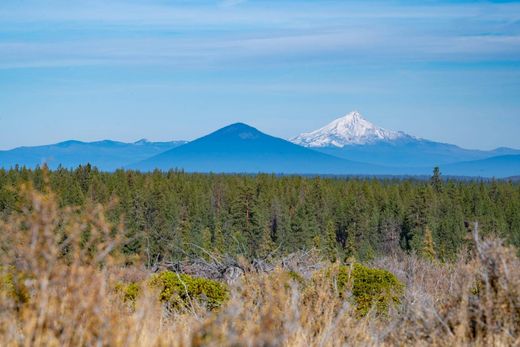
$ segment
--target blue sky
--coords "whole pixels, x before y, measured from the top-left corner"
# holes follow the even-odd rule
[[[107,139],[134,141],[144,137],[153,140],[192,139],[236,121],[246,122],[268,133],[286,138],[314,129],[354,109],[376,124],[422,137],[472,148],[488,149],[501,146],[520,148],[520,3],[511,1],[423,1],[269,0],[265,1],[83,0],[0,0],[0,149],[50,143],[68,139],[90,140]]]

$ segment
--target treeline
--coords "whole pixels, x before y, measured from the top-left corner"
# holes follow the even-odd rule
[[[466,242],[469,234],[465,223],[478,221],[481,234],[495,234],[520,247],[520,184],[502,181],[472,181],[442,180],[437,170],[429,180],[309,178],[294,176],[189,174],[177,171],[145,173],[120,170],[113,173],[104,173],[86,164],[74,170],[60,169],[49,172],[43,169],[32,170],[21,168],[0,171],[0,216],[4,217],[20,207],[18,188],[29,181],[37,189],[42,190],[50,188],[63,206],[82,206],[86,204],[99,203],[110,207],[108,216],[113,223],[123,222],[125,233],[124,252],[129,255],[140,255],[150,263],[160,260],[177,260],[193,256],[206,256],[211,252],[251,258],[281,255],[303,249],[317,248],[332,260],[350,257],[366,260],[378,255],[404,251],[444,260],[454,259]]]

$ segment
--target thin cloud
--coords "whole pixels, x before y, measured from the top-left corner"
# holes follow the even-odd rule
[[[412,5],[408,3],[366,2],[348,2],[332,1],[324,3],[277,1],[263,7],[250,1],[244,6],[238,6],[245,1],[229,0],[217,2],[156,2],[140,3],[127,1],[51,2],[30,1],[22,4],[8,1],[0,6],[0,68],[28,67],[115,64],[157,65],[190,67],[219,66],[223,63],[254,66],[260,64],[287,64],[304,63],[319,60],[324,64],[342,62],[370,63],[384,61],[433,61],[520,60],[520,3],[442,3],[438,5]]]
[[[233,7],[242,4],[246,2],[246,0],[225,0],[221,1],[221,6],[228,7]]]

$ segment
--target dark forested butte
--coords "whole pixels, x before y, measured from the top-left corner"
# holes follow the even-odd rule
[[[158,259],[177,260],[187,257],[205,256],[207,252],[257,258],[282,255],[301,250],[315,248],[332,259],[352,257],[364,260],[383,254],[398,254],[402,252],[412,252],[443,260],[455,259],[460,251],[468,246],[468,225],[478,221],[482,235],[495,235],[518,247],[520,243],[520,184],[511,181],[479,180],[443,180],[438,170],[427,180],[415,180],[305,177],[297,176],[210,174],[195,174],[176,171],[142,173],[130,170],[117,170],[111,173],[100,171],[88,165],[71,170],[62,168],[53,171],[20,168],[9,170],[0,169],[0,217],[4,218],[19,208],[22,197],[18,193],[20,185],[29,182],[40,190],[52,189],[62,206],[83,206],[95,203],[110,206],[109,219],[115,224],[123,223],[125,232],[124,252],[129,255],[140,255],[152,263]]]
[[[151,142],[144,140],[128,143],[107,140],[95,142],[68,141],[52,145],[33,147],[22,147],[0,152],[0,166],[6,169],[21,166],[32,168],[44,164],[53,169],[60,167],[72,168],[89,163],[104,171],[112,171],[123,168],[145,171],[179,169],[187,172],[304,174],[327,175],[428,175],[436,165],[448,176],[488,177],[505,178],[520,175],[520,150],[501,148],[489,151],[463,149],[457,146],[422,139],[400,132],[394,132],[379,128],[364,119],[356,111],[313,132],[302,134],[289,141],[268,135],[252,127],[242,123],[233,124],[192,141]]]

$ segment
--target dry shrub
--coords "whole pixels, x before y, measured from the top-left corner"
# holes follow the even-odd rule
[[[379,259],[376,264],[397,274],[406,285],[406,290],[400,310],[394,317],[392,324],[394,328],[387,336],[386,341],[392,344],[465,345],[499,346],[520,345],[520,261],[514,248],[505,246],[500,239],[487,239],[483,241],[476,238],[474,250],[469,257],[463,254],[456,263],[443,264],[422,259],[415,256],[396,257]]]
[[[343,286],[334,285],[335,277],[330,273],[340,273],[342,268],[334,264],[332,269],[315,272],[310,280],[306,281],[292,272],[277,268],[272,273],[247,274],[232,292],[233,297],[227,307],[211,317],[197,330],[192,341],[194,346],[238,346],[247,345],[270,346],[333,346],[356,345],[377,345],[383,343],[378,334],[370,331],[384,328],[387,319],[376,314],[377,306],[364,318],[360,317],[357,307],[353,303],[357,302],[352,292]],[[340,295],[339,290],[345,290],[344,295]]]
[[[71,208],[59,209],[53,193],[39,193],[28,187],[21,187],[23,200],[19,211],[0,223],[0,254],[3,267],[13,269],[17,273],[29,274],[24,284],[29,290],[29,299],[23,305],[3,310],[0,314],[0,338],[4,346],[116,346],[131,345],[142,339],[143,331],[135,328],[144,323],[143,319],[155,321],[157,309],[154,301],[150,301],[140,309],[138,322],[126,312],[126,308],[114,299],[112,274],[119,265],[117,250],[120,226],[112,226],[105,220],[104,209],[98,205],[91,205],[83,209]],[[145,313],[154,311],[154,318],[147,317]],[[8,307],[9,298],[4,297],[2,302]]]
[[[403,255],[377,259],[370,266],[387,269],[406,285],[399,304],[382,316],[372,309],[362,318],[357,313],[348,287],[341,296],[327,272],[322,270],[326,263],[308,264],[300,275],[289,266],[278,266],[271,272],[248,271],[230,287],[229,299],[221,308],[211,311],[196,302],[190,303],[191,310],[168,310],[158,300],[158,293],[146,287],[135,296],[135,305],[127,305],[115,289],[118,283],[139,282],[149,279],[150,273],[138,266],[124,266],[117,251],[122,227],[110,225],[105,219],[104,208],[92,204],[82,209],[57,207],[53,193],[39,193],[25,187],[21,193],[25,197],[19,211],[0,223],[0,255],[3,269],[10,269],[12,277],[6,277],[9,290],[0,290],[0,345],[5,346],[306,346],[457,345],[503,346],[520,344],[520,262],[514,250],[493,239],[476,242],[473,253],[460,257],[457,262],[444,264],[430,261],[411,255]],[[12,295],[11,284],[22,285],[28,290],[26,300],[17,301]]]

